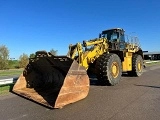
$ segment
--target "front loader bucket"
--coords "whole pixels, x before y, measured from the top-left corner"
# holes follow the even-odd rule
[[[44,52],[41,53],[37,51],[35,59],[30,59],[29,63],[23,72],[20,76],[13,88],[13,92],[27,98],[32,100],[49,107],[52,108],[61,108],[66,105],[80,100],[84,98],[88,95],[89,89],[89,78],[84,67],[78,65],[77,61],[76,61],[69,58],[65,56],[61,57],[54,56],[52,55],[48,55],[48,53]]]

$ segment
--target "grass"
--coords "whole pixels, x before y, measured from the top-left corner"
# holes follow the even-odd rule
[[[8,70],[0,70],[0,76],[7,76],[16,75],[20,75],[22,73],[23,69],[12,69]]]
[[[10,69],[8,70],[0,70],[0,76],[6,76],[19,75],[22,73],[23,69]],[[0,95],[4,95],[9,93],[10,90],[13,85],[14,84],[9,84],[11,85],[1,85],[0,88]]]
[[[160,60],[159,62],[147,63],[145,63],[146,67],[148,66],[159,65],[160,65]]]
[[[0,95],[5,95],[9,93],[10,89],[10,85],[2,85],[4,86],[0,86]]]
[[[11,69],[9,70],[0,70],[0,76],[6,76],[19,75],[22,73],[23,69]],[[1,85],[0,88],[0,95],[4,95],[8,94],[10,90],[13,85],[14,84],[9,84],[11,85]]]

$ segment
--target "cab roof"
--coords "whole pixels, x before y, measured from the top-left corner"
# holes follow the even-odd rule
[[[121,28],[110,28],[112,29],[108,29],[101,32],[103,33],[104,32],[116,30],[123,31],[125,32],[125,30]]]

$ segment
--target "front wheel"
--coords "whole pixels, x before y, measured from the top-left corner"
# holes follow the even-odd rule
[[[104,54],[98,58],[97,62],[96,63],[96,67],[95,65],[97,77],[101,84],[104,85],[114,85],[118,84],[121,78],[122,72],[121,60],[120,59],[118,55],[117,54],[109,53],[110,54],[106,53]]]

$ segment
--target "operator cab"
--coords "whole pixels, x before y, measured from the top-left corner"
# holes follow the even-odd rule
[[[124,50],[125,48],[125,40],[124,33],[125,31],[123,29],[119,28],[113,28],[115,29],[110,29],[102,31],[102,32],[99,37],[102,38],[107,38],[107,39],[109,43],[109,48],[112,50]]]

